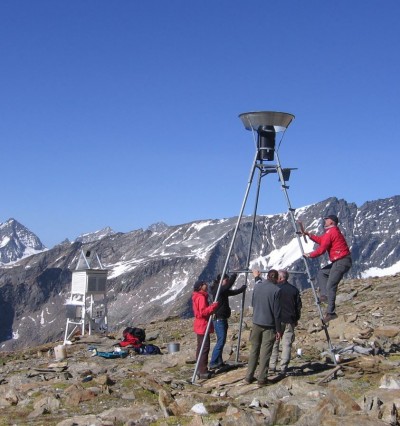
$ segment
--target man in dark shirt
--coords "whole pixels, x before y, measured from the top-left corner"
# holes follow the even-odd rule
[[[231,289],[235,282],[238,274],[233,273],[230,278],[227,274],[224,275],[217,301],[218,301],[219,305],[213,316],[213,324],[217,339],[217,341],[212,354],[210,362],[209,369],[216,369],[224,365],[223,358],[222,356],[227,337],[228,325],[228,320],[231,315],[231,310],[228,297],[243,293],[246,289],[246,285],[244,285],[238,289]],[[211,290],[214,301],[215,299],[219,284],[221,280],[221,275],[219,275],[215,281]]]
[[[262,386],[267,384],[267,380],[268,368],[273,346],[275,341],[280,339],[281,335],[281,317],[280,290],[276,284],[278,279],[278,271],[271,269],[268,273],[267,280],[260,278],[260,271],[254,270],[253,273],[256,282],[254,287],[252,300],[253,312],[253,324],[250,337],[251,346],[245,382],[249,384],[255,380],[254,375],[259,362],[258,384]]]
[[[301,315],[302,302],[299,290],[288,282],[289,273],[285,270],[280,270],[278,273],[278,287],[280,288],[280,292],[282,331],[283,332],[281,340],[279,341],[275,341],[270,360],[269,367],[270,372],[275,372],[278,358],[280,341],[282,342],[282,349],[280,365],[280,375],[286,375],[288,366],[291,358],[291,351],[292,345],[295,339],[295,327],[296,327]]]

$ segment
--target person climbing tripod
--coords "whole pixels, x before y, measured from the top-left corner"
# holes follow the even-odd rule
[[[302,234],[309,237],[312,241],[318,244],[318,247],[313,251],[309,253],[304,253],[304,257],[309,258],[315,258],[320,256],[326,252],[328,252],[330,263],[322,268],[318,273],[317,278],[317,286],[320,292],[320,302],[328,302],[327,310],[323,320],[326,323],[337,318],[335,302],[338,285],[344,275],[352,267],[352,261],[349,247],[343,235],[338,227],[339,220],[337,216],[332,214],[324,217],[324,222],[325,234],[318,236],[305,231],[302,221],[298,221]]]

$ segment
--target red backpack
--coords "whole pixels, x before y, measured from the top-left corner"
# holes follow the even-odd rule
[[[145,339],[145,334],[144,330],[137,328],[131,327],[127,327],[123,332],[123,339],[120,343],[120,347],[125,347],[130,345],[136,348],[141,348],[142,344]]]

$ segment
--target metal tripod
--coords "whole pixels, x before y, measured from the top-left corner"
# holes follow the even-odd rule
[[[247,284],[249,274],[251,251],[253,240],[262,178],[271,173],[277,173],[287,202],[289,214],[302,256],[304,263],[308,281],[312,289],[317,307],[333,361],[336,365],[336,360],[327,327],[323,320],[323,316],[319,299],[310,272],[306,258],[304,256],[304,251],[300,237],[301,232],[298,231],[293,209],[287,191],[289,188],[286,183],[289,179],[290,173],[293,168],[282,169],[278,153],[278,150],[286,129],[294,118],[292,114],[277,112],[264,111],[262,112],[256,112],[244,113],[239,115],[246,129],[252,131],[256,145],[256,153],[251,168],[245,193],[240,211],[226,258],[215,298],[217,300],[220,292],[224,274],[228,271],[228,265],[235,241],[247,202],[256,170],[258,170],[258,175],[256,193],[254,207],[252,217],[252,224],[245,269],[240,271],[229,271],[232,272],[245,273],[245,283]],[[242,297],[238,338],[236,354],[236,363],[239,363],[239,358],[244,309],[245,305],[245,291]],[[195,383],[199,360],[197,360],[191,383]],[[275,148],[275,139],[277,134],[282,133],[281,139],[278,145],[278,149]],[[205,337],[208,335],[212,319],[210,315],[205,333]],[[276,164],[270,165],[264,162],[272,161],[276,156]],[[204,341],[200,349],[200,353],[203,351],[204,345]]]
[[[279,157],[278,152],[275,150],[276,161],[276,165],[267,165],[260,161],[255,161],[250,175],[253,176],[256,169],[259,171],[256,192],[256,199],[254,207],[250,240],[247,255],[247,269],[243,271],[231,271],[238,273],[240,272],[245,273],[245,283],[247,284],[248,276],[250,272],[250,266],[251,248],[253,240],[261,182],[262,178],[267,175],[273,173],[277,173],[280,181],[281,187],[284,193],[288,208],[288,211],[294,231],[301,253],[305,268],[305,272],[307,276],[307,280],[312,290],[317,308],[326,337],[328,345],[334,364],[337,364],[327,325],[323,320],[323,315],[320,304],[321,303],[316,291],[307,260],[304,256],[304,251],[301,239],[300,237],[301,233],[298,228],[295,218],[295,209],[292,207],[288,193],[289,186],[286,184],[289,178],[290,172],[294,168],[282,168]],[[238,338],[236,354],[236,362],[239,362],[239,358],[244,309],[245,305],[245,293],[243,293],[240,314]],[[249,186],[251,186],[252,181],[252,177],[249,181]],[[247,200],[248,191],[246,191],[245,200]],[[239,216],[238,223],[242,220]],[[230,252],[226,257],[230,258]]]

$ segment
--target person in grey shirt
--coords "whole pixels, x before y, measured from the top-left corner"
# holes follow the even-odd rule
[[[256,380],[254,376],[257,366],[259,363],[258,383],[261,387],[267,384],[268,367],[273,347],[275,340],[279,340],[282,332],[281,327],[281,317],[280,290],[277,285],[278,277],[278,271],[271,269],[268,273],[266,280],[262,279],[258,270],[253,270],[253,275],[256,281],[252,296],[253,316],[253,324],[250,337],[251,346],[245,382],[249,384]]]

